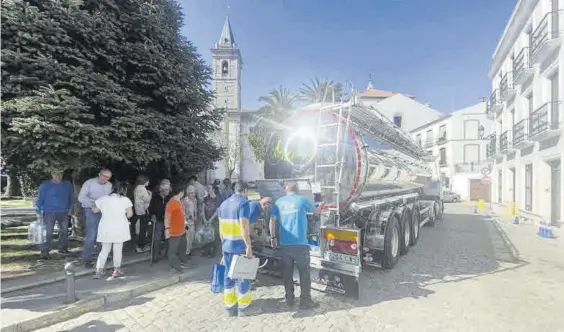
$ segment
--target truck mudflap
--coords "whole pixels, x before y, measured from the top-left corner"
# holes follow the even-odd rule
[[[310,256],[311,260],[310,278],[312,283],[311,288],[322,292],[338,294],[358,300],[360,296],[360,278],[359,274],[326,266],[321,258]]]

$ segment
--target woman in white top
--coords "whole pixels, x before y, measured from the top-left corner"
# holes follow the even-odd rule
[[[113,259],[114,269],[112,277],[118,277],[122,275],[120,269],[122,258],[123,243],[131,239],[128,219],[133,215],[132,204],[131,200],[126,197],[126,187],[117,182],[113,186],[111,194],[103,197],[95,201],[95,206],[92,210],[102,214],[98,229],[97,237],[97,241],[102,243],[102,249],[98,257],[96,277],[101,278],[104,273],[104,265],[113,246]]]
[[[139,232],[137,237],[137,241],[136,251],[139,253],[149,250],[147,240],[147,235],[149,222],[148,209],[150,205],[152,194],[147,188],[149,184],[149,179],[143,175],[139,175],[136,181],[133,194],[134,202],[134,210],[136,218],[131,221],[134,223],[139,222]]]

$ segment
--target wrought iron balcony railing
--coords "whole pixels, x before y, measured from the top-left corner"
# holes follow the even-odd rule
[[[510,143],[509,136],[509,130],[505,130],[500,136],[499,146],[499,150],[500,152],[504,152],[508,151]]]
[[[485,161],[478,161],[480,162],[459,163],[458,163],[454,165],[455,171],[457,173],[480,173],[485,169],[490,168],[488,167],[492,164]]]
[[[425,147],[429,147],[434,145],[434,141],[433,138],[429,138],[423,142],[423,146]]]
[[[563,101],[553,101],[546,103],[533,112],[531,113],[529,121],[529,137],[533,137],[545,132],[549,130],[554,130],[559,129],[561,125]]]
[[[443,135],[437,138],[436,143],[437,144],[439,145],[442,144],[446,143],[448,141],[446,135],[447,134]]]
[[[490,96],[487,105],[487,113],[492,113],[497,111],[499,106],[500,106],[499,90],[497,89],[495,89]]]
[[[500,93],[502,96],[513,89],[513,72],[507,72],[502,78],[500,82]]]
[[[559,37],[562,34],[560,25],[562,24],[561,20],[562,14],[564,10],[558,10],[551,12],[547,13],[537,26],[533,32],[532,37],[531,54],[534,55],[545,42]]]
[[[528,138],[527,136],[528,128],[528,118],[526,118],[516,123],[513,127],[513,144],[514,146],[518,146],[526,142]]]
[[[496,135],[497,134],[493,133],[489,136],[488,137],[488,141],[489,141],[486,147],[486,154],[487,158],[490,158],[496,155],[497,151],[497,142]]]
[[[520,79],[523,75],[524,71],[531,68],[530,61],[530,48],[525,46],[515,58],[513,64],[513,77],[515,81]]]

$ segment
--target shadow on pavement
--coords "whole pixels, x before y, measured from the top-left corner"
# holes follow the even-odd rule
[[[454,211],[449,207],[442,220],[437,222],[434,227],[422,227],[419,241],[406,256],[402,256],[393,270],[366,269],[361,276],[361,297],[358,301],[341,296],[313,291],[312,296],[320,305],[318,309],[297,312],[293,317],[298,318],[318,315],[330,312],[372,306],[385,302],[408,298],[418,298],[431,296],[436,292],[434,285],[462,282],[479,277],[503,272],[520,268],[528,264],[518,258],[518,252],[506,235],[490,217]],[[264,312],[281,312],[286,306],[277,299],[256,299],[255,304],[261,307]],[[296,287],[296,297],[300,293]]]
[[[93,320],[80,326],[73,328],[69,330],[63,330],[60,332],[114,332],[125,326],[123,325],[119,324],[111,324],[109,325],[102,321],[97,320]]]

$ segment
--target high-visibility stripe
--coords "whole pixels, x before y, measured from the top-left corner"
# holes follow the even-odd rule
[[[252,300],[252,298],[250,294],[248,294],[238,298],[237,303],[238,301],[238,307],[239,309],[243,309],[247,307],[251,304]]]
[[[237,303],[237,295],[234,288],[230,288],[232,289],[224,289],[223,302],[227,309],[234,307]]]
[[[224,238],[227,237],[236,237],[240,238],[242,235],[240,224],[237,222],[233,222],[229,220],[220,220],[220,233]]]

